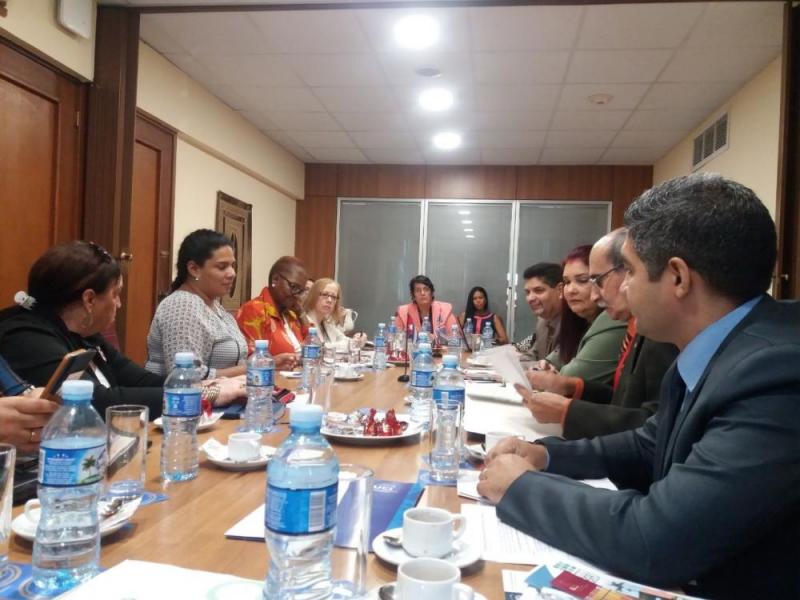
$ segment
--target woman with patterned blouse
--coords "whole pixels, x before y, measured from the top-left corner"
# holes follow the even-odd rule
[[[235,259],[232,242],[223,234],[207,229],[200,229],[189,234],[182,242],[178,252],[177,275],[171,286],[171,293],[158,305],[147,339],[148,353],[147,370],[162,375],[168,374],[173,369],[175,352],[193,352],[201,363],[202,376],[210,379],[243,375],[246,369],[247,345],[233,317],[221,305],[220,298],[229,293],[235,279]]]
[[[267,340],[278,369],[291,370],[296,364],[308,329],[299,316],[302,312],[302,300],[306,293],[307,273],[301,261],[294,256],[283,256],[274,263],[269,273],[268,284],[257,297],[242,305],[237,314],[236,320],[247,341],[248,349],[252,353],[255,340],[262,339]]]

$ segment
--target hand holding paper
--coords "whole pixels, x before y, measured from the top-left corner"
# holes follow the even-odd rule
[[[489,362],[492,367],[502,376],[506,383],[511,385],[518,384],[528,390],[532,389],[519,360],[518,355],[512,345],[503,345],[485,351],[483,354]]]

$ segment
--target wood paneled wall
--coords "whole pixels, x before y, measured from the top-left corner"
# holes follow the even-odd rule
[[[311,277],[333,276],[335,262],[337,197],[437,199],[489,199],[559,201],[599,200],[612,202],[612,223],[614,227],[621,225],[624,212],[633,199],[652,185],[653,170],[650,166],[434,166],[307,164],[306,169],[306,199],[297,203],[295,254],[305,262]]]

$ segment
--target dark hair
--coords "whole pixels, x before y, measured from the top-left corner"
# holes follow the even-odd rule
[[[414,288],[416,284],[420,284],[424,285],[430,289],[432,294],[435,292],[434,284],[427,276],[423,275],[418,275],[410,280],[409,285],[410,293],[413,299],[414,292]]]
[[[306,270],[301,260],[294,256],[285,255],[275,261],[270,269],[268,276],[268,285],[270,285],[275,275],[284,273],[293,267],[298,267]]]
[[[482,286],[474,286],[470,291],[468,295],[467,300],[465,311],[465,320],[469,318],[469,319],[474,318],[475,312],[475,308],[473,302],[473,295],[478,291],[484,295],[486,302],[485,306],[485,310],[490,313],[488,293],[486,291]]]
[[[201,267],[218,248],[228,246],[233,247],[233,242],[226,236],[216,231],[208,229],[199,229],[187,235],[182,242],[178,252],[177,265],[177,274],[170,287],[170,293],[174,292],[184,284],[189,277],[188,264],[191,260]]]
[[[526,280],[536,278],[540,279],[550,287],[555,288],[558,284],[562,282],[563,272],[563,267],[557,263],[539,262],[525,269],[522,277]]]
[[[562,303],[561,320],[558,339],[560,361],[565,364],[571,361],[577,353],[580,342],[589,327],[589,322],[572,311],[564,297]],[[570,251],[562,263],[562,269],[568,262],[579,261],[588,266],[592,245],[580,245]]]
[[[776,259],[777,245],[775,225],[767,209],[751,189],[716,174],[696,173],[689,176],[678,177],[659,184],[641,194],[626,211],[625,220],[633,247],[646,267],[650,280],[659,279],[671,257],[680,257],[718,293],[734,301],[741,302],[757,296],[769,288]]]
[[[85,290],[90,289],[99,294],[105,292],[110,286],[118,281],[121,275],[120,265],[104,248],[92,242],[80,241],[73,241],[51,247],[34,262],[28,274],[28,294],[35,298],[37,307],[57,311],[80,298]]]

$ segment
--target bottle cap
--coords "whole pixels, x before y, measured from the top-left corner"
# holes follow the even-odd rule
[[[378,327],[384,327],[386,326],[384,322],[379,322],[378,325]]]
[[[70,400],[74,401],[91,400],[93,394],[94,386],[93,382],[86,380],[68,380],[63,383],[60,393],[62,397],[65,401]]]
[[[179,352],[175,354],[175,362],[176,366],[185,367],[190,367],[194,366],[195,357],[193,352]]]
[[[449,368],[454,369],[458,367],[458,357],[454,355],[445,355],[443,358],[443,363],[445,367]]]
[[[317,331],[317,328],[315,327],[310,327],[309,330],[308,329],[310,335],[316,335]]]
[[[425,342],[418,344],[418,350],[421,352],[427,353],[431,353],[432,352],[432,348],[430,343]]]
[[[322,422],[323,410],[321,406],[317,405],[304,404],[302,405],[293,405],[290,409],[290,425],[313,425],[320,426]]]
[[[256,340],[254,344],[256,349],[259,350],[264,350],[268,349],[269,344],[269,340]]]

